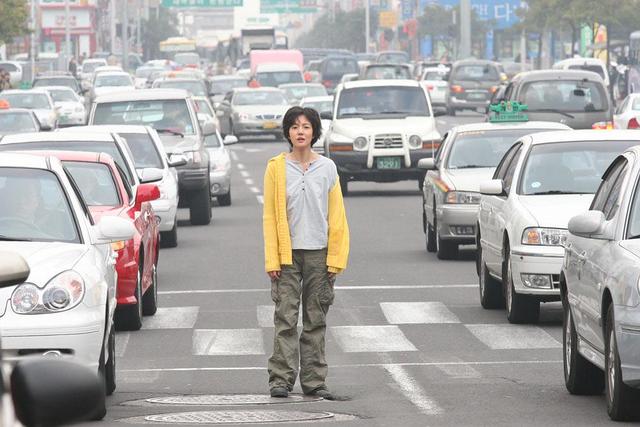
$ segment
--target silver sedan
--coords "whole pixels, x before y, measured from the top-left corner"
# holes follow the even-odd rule
[[[205,138],[205,146],[209,154],[210,168],[209,176],[210,182],[211,196],[216,198],[221,206],[227,206],[231,205],[231,159],[228,151],[225,146],[237,143],[239,139],[232,135],[228,135],[223,139],[218,131],[216,133]]]
[[[273,135],[280,139],[282,132],[282,118],[289,106],[282,91],[276,88],[237,88],[228,93],[217,108],[217,114],[220,121],[220,130],[223,135],[233,135],[237,137],[255,135]]]

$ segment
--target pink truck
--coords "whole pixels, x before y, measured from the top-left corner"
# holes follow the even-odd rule
[[[285,63],[297,65],[301,72],[303,69],[303,54],[298,50],[294,50],[274,49],[272,50],[252,50],[249,55],[250,61],[251,74],[253,77],[256,73],[258,66],[262,64],[268,64]]]

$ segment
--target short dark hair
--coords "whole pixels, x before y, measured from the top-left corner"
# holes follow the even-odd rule
[[[292,147],[293,145],[289,138],[289,131],[296,121],[301,115],[306,117],[306,118],[311,124],[313,132],[312,141],[311,145],[313,145],[320,137],[322,133],[322,126],[320,116],[318,112],[315,109],[306,107],[295,106],[288,109],[283,118],[283,133],[285,138]]]

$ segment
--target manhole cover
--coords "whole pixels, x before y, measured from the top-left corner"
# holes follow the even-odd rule
[[[237,395],[186,395],[155,397],[146,399],[143,401],[151,404],[174,405],[220,405],[224,406],[237,405],[258,405],[309,402],[322,400],[320,398],[297,395],[291,395],[287,398],[273,398],[265,394],[239,394]]]
[[[271,410],[239,411],[209,411],[170,413],[145,416],[144,419],[147,422],[154,422],[174,424],[225,424],[258,423],[290,422],[301,421],[313,421],[331,418],[335,415],[328,412],[277,411]]]

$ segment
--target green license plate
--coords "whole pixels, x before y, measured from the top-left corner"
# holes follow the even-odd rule
[[[401,169],[401,157],[377,157],[376,160],[376,165],[378,169]]]

